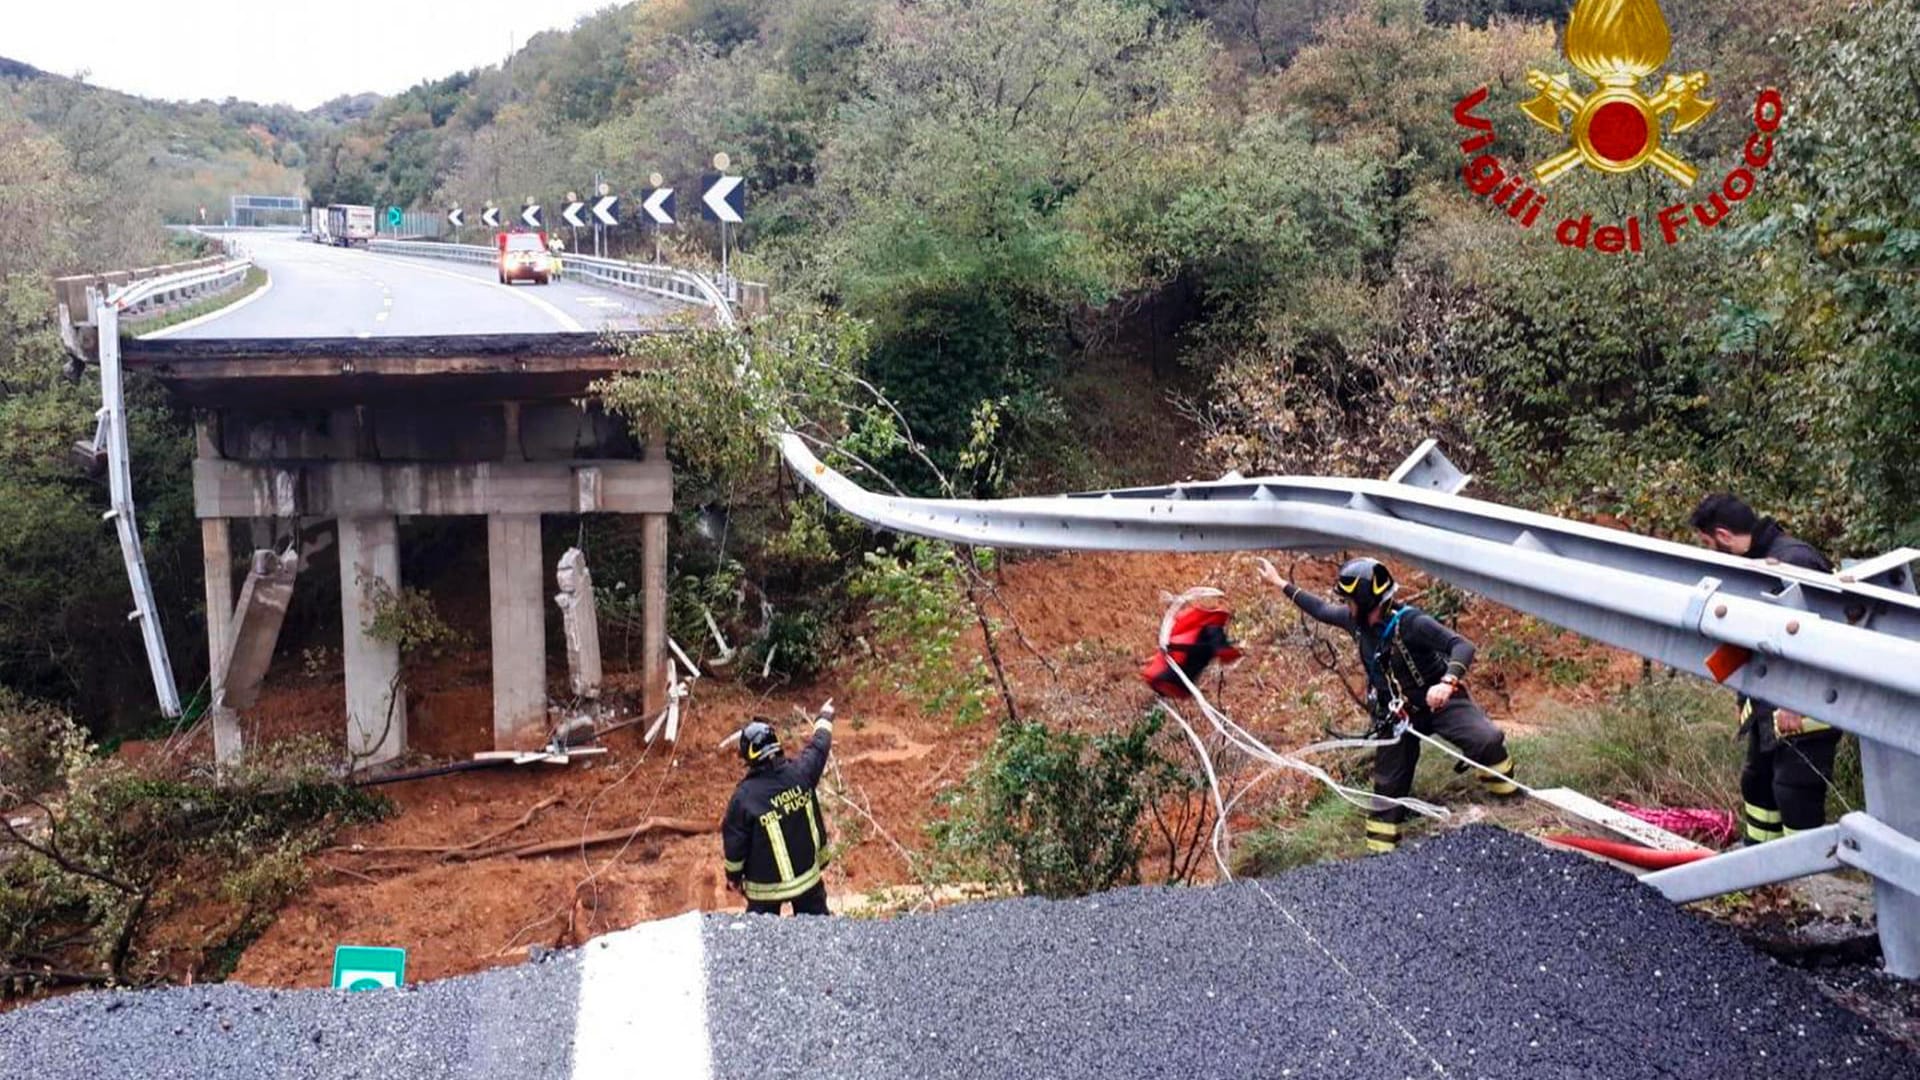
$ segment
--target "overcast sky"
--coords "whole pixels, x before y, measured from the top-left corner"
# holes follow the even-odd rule
[[[391,94],[425,80],[500,61],[538,31],[571,26],[580,15],[612,5],[610,0],[314,0],[294,4],[285,0],[98,0],[70,5],[42,0],[9,0],[0,22],[0,55],[64,76],[87,70],[92,83],[148,97],[185,100],[234,98],[310,108],[338,95],[368,91]]]

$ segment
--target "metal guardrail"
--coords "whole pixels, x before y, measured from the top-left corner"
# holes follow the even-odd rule
[[[736,278],[720,284],[685,269],[652,264],[641,264],[574,254],[562,253],[557,256],[562,278],[607,287],[647,293],[687,304],[708,305],[714,289],[719,288],[729,303],[738,306],[743,300],[743,284],[748,291],[756,287],[753,283],[741,283]],[[486,246],[431,242],[372,239],[366,246],[367,251],[490,265],[498,258],[498,251]]]
[[[1748,650],[1749,658],[1726,682],[1741,691],[1851,731],[1860,737],[1868,812],[1850,816],[1843,829],[1770,855],[1771,844],[1664,872],[1654,884],[1675,899],[1691,899],[1771,883],[1825,868],[1822,842],[1852,843],[1833,863],[1860,866],[1875,875],[1877,917],[1888,971],[1920,978],[1920,867],[1920,640],[1920,608],[1908,566],[1920,553],[1906,548],[1831,575],[1749,560],[1459,497],[1465,478],[1428,442],[1388,481],[1310,477],[1266,477],[1061,496],[985,500],[904,498],[870,492],[819,460],[797,433],[779,437],[786,463],[838,508],[874,526],[911,534],[994,547],[1099,550],[1184,551],[1365,549],[1398,555],[1430,573],[1525,613],[1708,679],[1707,658],[1720,646]]]
[[[136,605],[128,619],[139,623],[160,708],[167,717],[178,717],[182,710],[135,517],[123,374],[120,362],[119,325],[122,314],[137,315],[157,305],[198,297],[238,283],[252,267],[252,261],[229,243],[229,255],[216,260],[203,260],[172,273],[151,276],[106,289],[93,282],[85,286],[86,308],[97,331],[102,406],[98,412],[94,451],[107,457],[110,508],[105,516],[116,528]]]

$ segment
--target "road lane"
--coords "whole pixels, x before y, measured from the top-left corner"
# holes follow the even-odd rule
[[[290,235],[262,235],[245,241],[255,260],[271,276],[273,290],[256,301],[167,335],[180,338],[351,337],[518,333],[595,332],[606,329],[631,329],[673,308],[671,302],[562,280],[546,286],[498,284],[491,265],[398,256],[305,243]]]

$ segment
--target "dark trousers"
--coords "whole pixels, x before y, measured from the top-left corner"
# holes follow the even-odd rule
[[[1472,700],[1463,694],[1458,694],[1436,713],[1421,712],[1414,715],[1412,727],[1421,733],[1437,736],[1451,743],[1470,759],[1506,777],[1512,777],[1515,766],[1506,748],[1504,735]],[[1411,792],[1422,743],[1411,734],[1404,734],[1396,744],[1379,748],[1375,754],[1373,792],[1391,799],[1405,797]],[[1365,829],[1369,852],[1381,853],[1395,849],[1401,836],[1401,826],[1409,812],[1399,805],[1375,806]],[[1506,796],[1516,794],[1518,789],[1512,782],[1475,770],[1475,774],[1491,795]]]
[[[794,915],[829,915],[826,890],[823,882],[819,882],[811,889],[789,901],[768,901],[748,900],[746,910],[750,913],[780,915],[783,903],[790,903]]]
[[[1826,794],[1833,777],[1835,757],[1841,734],[1839,730],[1827,730],[1803,735],[1764,739],[1763,725],[1755,723],[1749,733],[1746,759],[1741,774],[1745,843],[1753,844],[1824,825]]]

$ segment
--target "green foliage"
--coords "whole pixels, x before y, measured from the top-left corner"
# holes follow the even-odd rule
[[[1055,898],[1084,895],[1139,880],[1147,816],[1155,802],[1192,791],[1192,776],[1169,755],[1170,744],[1162,741],[1165,716],[1156,708],[1116,730],[1089,735],[1028,721],[1005,725],[932,832],[944,858],[967,871],[1017,883],[1024,892]]]
[[[1725,312],[1726,345],[1733,356],[1785,373],[1772,378],[1803,420],[1790,437],[1774,439],[1780,455],[1803,455],[1820,467],[1807,486],[1809,510],[1840,518],[1851,542],[1879,547],[1908,542],[1920,531],[1920,465],[1910,440],[1920,408],[1920,207],[1911,189],[1920,151],[1911,134],[1920,124],[1920,97],[1912,93],[1913,43],[1920,34],[1920,2],[1888,0],[1846,11],[1813,30],[1784,35],[1794,68],[1788,120],[1778,139],[1779,169],[1761,193],[1767,213],[1740,237],[1751,255],[1738,301]]]
[[[436,657],[472,646],[469,637],[446,622],[439,614],[428,591],[405,586],[397,591],[381,579],[363,580],[358,584],[365,590],[373,615],[364,629],[373,640],[395,644],[404,659],[410,660],[429,656]]]
[[[1300,812],[1282,811],[1236,841],[1233,858],[1237,875],[1270,876],[1304,865],[1359,856],[1363,851],[1363,816],[1349,803],[1330,792],[1322,792]]]
[[[1556,718],[1539,733],[1512,738],[1512,750],[1528,783],[1535,786],[1567,786],[1601,799],[1618,798],[1645,805],[1721,807],[1737,805],[1737,784],[1742,748],[1735,738],[1737,721],[1732,695],[1692,680],[1665,676],[1640,684],[1605,706],[1574,711]]]
[[[332,754],[323,747],[289,743],[251,756],[247,766],[214,783],[206,776],[167,770],[158,758],[143,766],[97,756],[70,718],[12,697],[0,703],[0,748],[8,748],[0,770],[0,805],[38,810],[25,826],[6,825],[0,843],[0,945],[0,965],[90,971],[118,981],[139,982],[155,976],[159,958],[141,952],[142,931],[173,908],[215,898],[229,905],[208,947],[257,934],[281,902],[304,880],[304,858],[329,841],[339,825],[378,818],[387,808],[382,799],[336,782],[322,762]],[[16,756],[12,749],[38,743],[37,756]]]
[[[795,425],[832,438],[858,422],[859,403],[848,401],[852,373],[865,348],[867,328],[857,320],[818,311],[803,311],[759,320],[740,331],[703,328],[673,334],[634,336],[625,343],[636,364],[600,387],[607,409],[626,418],[638,431],[659,432],[700,483],[724,489],[744,486],[767,458],[768,434]]]
[[[882,675],[914,695],[926,712],[946,716],[959,725],[981,720],[988,704],[988,675],[983,658],[961,659],[960,644],[973,622],[958,553],[948,544],[917,538],[903,538],[891,553],[881,550],[865,552],[863,571],[851,581],[850,595],[867,601],[873,632],[873,646],[883,659]]]

